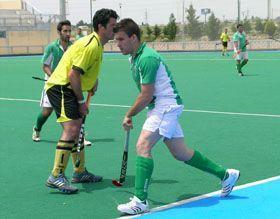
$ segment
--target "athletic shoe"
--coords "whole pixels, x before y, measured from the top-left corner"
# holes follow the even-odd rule
[[[222,186],[222,190],[220,195],[221,197],[225,197],[229,195],[231,192],[233,188],[238,180],[240,176],[240,171],[233,169],[227,169],[226,172],[228,177],[221,182]]]
[[[85,139],[84,140],[84,145],[87,146],[91,146],[92,143],[89,141]]]
[[[73,173],[73,176],[71,182],[74,183],[94,183],[102,181],[103,177],[101,176],[95,175],[89,172],[85,169],[85,171],[81,173]]]
[[[149,210],[149,206],[147,201],[142,201],[135,196],[132,198],[130,198],[131,201],[125,204],[122,204],[118,205],[117,210],[121,212],[122,213],[133,215],[148,212]]]
[[[32,140],[36,142],[39,142],[40,140],[40,131],[37,131],[34,125],[33,129]]]
[[[239,76],[241,76],[241,77],[245,75],[241,72],[239,72]]]
[[[62,192],[62,193],[71,194],[75,193],[79,190],[77,188],[70,185],[68,180],[65,176],[64,174],[59,174],[58,177],[55,177],[52,175],[51,174],[47,180],[46,185],[47,186],[51,188],[55,188]]]

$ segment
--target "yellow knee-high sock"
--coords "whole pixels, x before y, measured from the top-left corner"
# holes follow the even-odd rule
[[[71,151],[74,145],[74,141],[69,141],[59,140],[56,149],[55,158],[53,170],[52,171],[52,175],[56,177],[60,174],[65,172],[68,162]]]
[[[72,157],[73,167],[75,173],[81,173],[85,171],[85,155],[84,146],[81,147],[79,155],[80,157],[80,164],[77,168],[75,165],[77,157],[77,144],[75,144],[73,148],[71,153]]]

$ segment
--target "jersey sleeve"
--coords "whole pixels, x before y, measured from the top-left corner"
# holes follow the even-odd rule
[[[238,35],[236,34],[233,35],[233,40],[234,42],[238,41]]]
[[[156,77],[157,72],[160,64],[160,60],[155,57],[146,57],[142,59],[139,66],[140,74],[140,83],[143,84],[151,84],[155,83]]]
[[[88,68],[89,69],[91,67],[92,63],[95,60],[96,56],[97,51],[98,53],[98,49],[97,47],[93,47],[87,46],[85,47],[80,49],[79,52],[78,51],[73,59],[73,62],[72,69],[76,70],[82,74],[84,74]]]
[[[52,45],[48,45],[45,49],[44,52],[41,62],[41,63],[46,65],[51,66],[51,65],[53,58]]]
[[[221,41],[223,38],[224,33],[222,33],[220,37]]]

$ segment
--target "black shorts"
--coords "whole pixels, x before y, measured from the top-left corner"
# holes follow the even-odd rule
[[[222,42],[223,47],[227,48],[228,44],[228,42]]]
[[[56,85],[48,89],[46,92],[50,102],[56,113],[57,118],[57,122],[64,122],[77,119],[82,118],[79,112],[79,104],[77,99],[72,89],[68,88],[69,84],[65,85]]]

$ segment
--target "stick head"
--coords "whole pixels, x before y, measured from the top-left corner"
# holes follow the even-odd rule
[[[112,180],[112,184],[118,187],[124,186],[123,185],[123,184],[117,180]]]

